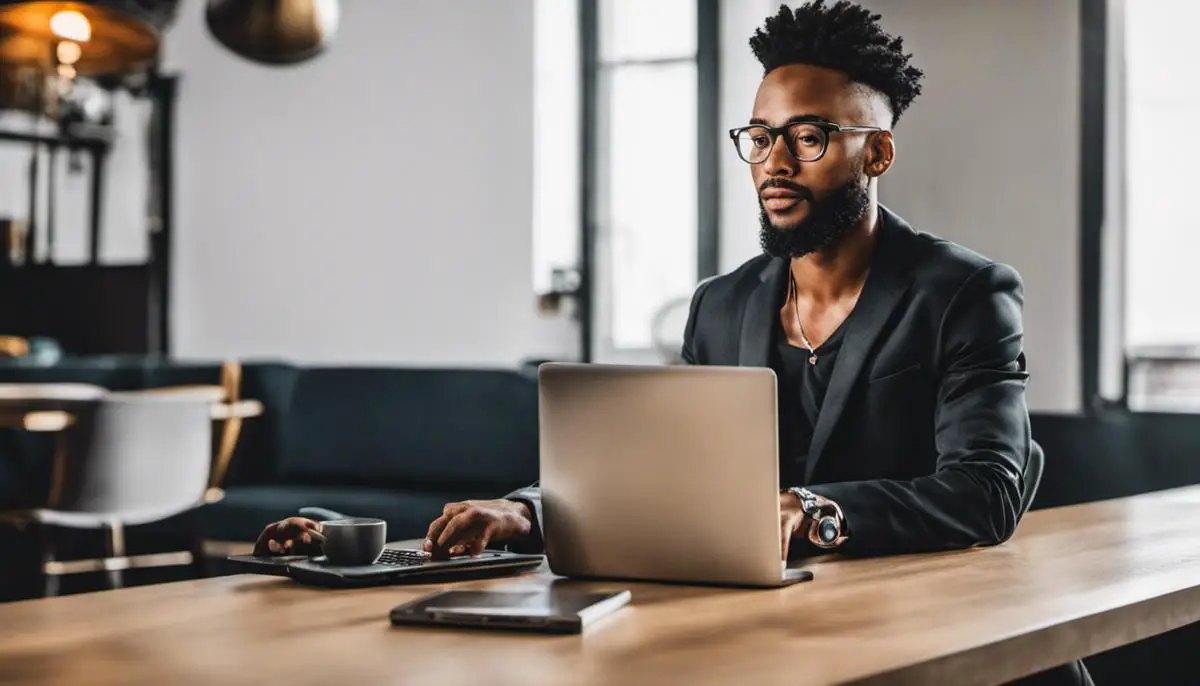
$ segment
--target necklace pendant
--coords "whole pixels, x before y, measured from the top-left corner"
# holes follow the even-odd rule
[[[814,355],[811,355],[808,359],[809,364],[815,366],[817,362],[817,357],[814,353]]]

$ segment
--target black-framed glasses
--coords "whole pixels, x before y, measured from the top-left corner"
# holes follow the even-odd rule
[[[801,162],[813,162],[822,158],[828,149],[830,132],[854,133],[884,131],[881,127],[869,126],[841,125],[830,122],[818,121],[807,122],[794,122],[781,127],[770,127],[762,125],[752,125],[730,129],[729,134],[741,159],[750,164],[760,164],[768,158],[778,137],[782,136],[789,151],[795,159]]]

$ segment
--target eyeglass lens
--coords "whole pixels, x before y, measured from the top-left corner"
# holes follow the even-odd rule
[[[803,123],[790,125],[786,134],[792,154],[800,161],[813,161],[820,158],[825,149],[827,138],[826,131],[818,126]],[[740,132],[735,140],[740,156],[748,163],[757,164],[766,160],[775,142],[769,130],[764,127],[751,127]]]

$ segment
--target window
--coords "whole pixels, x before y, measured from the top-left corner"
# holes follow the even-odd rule
[[[654,331],[654,322],[664,310],[685,307],[699,279],[716,271],[716,193],[702,194],[699,189],[715,187],[716,124],[716,2],[708,0],[597,0],[598,46],[596,65],[595,256],[594,338],[597,358],[618,361],[661,361],[655,343],[675,348],[675,341],[656,341],[656,335],[676,339],[683,331]],[[680,317],[669,317],[661,321],[677,322]]]
[[[1109,88],[1116,91],[1109,97],[1110,144],[1115,150],[1106,166],[1113,178],[1106,183],[1105,228],[1117,234],[1104,243],[1104,290],[1119,288],[1116,320],[1122,330],[1105,332],[1101,340],[1122,339],[1128,386],[1125,390],[1130,409],[1160,411],[1200,411],[1200,309],[1196,297],[1200,283],[1194,260],[1200,252],[1200,220],[1191,197],[1200,177],[1188,154],[1191,131],[1200,120],[1200,93],[1180,80],[1192,58],[1191,30],[1200,20],[1200,4],[1190,0],[1128,1],[1109,4]]]
[[[1200,281],[1195,264],[1200,251],[1200,219],[1192,194],[1200,181],[1200,174],[1189,151],[1196,126],[1200,124],[1200,90],[1187,85],[1186,66],[1194,62],[1193,30],[1200,22],[1200,4],[1194,0],[1157,0],[1125,3],[1125,102],[1126,302],[1126,342],[1133,347],[1200,344]]]
[[[666,306],[688,300],[700,278],[716,272],[717,214],[716,150],[721,141],[717,125],[717,0],[537,0],[535,12],[536,58],[533,282],[538,293],[570,291],[579,280],[584,287],[582,317],[584,357],[589,360],[652,361],[656,360],[654,321]],[[676,317],[667,317],[672,337],[682,333]],[[580,241],[585,210],[587,243]]]
[[[597,252],[611,266],[599,272],[598,297],[609,299],[608,321],[598,322],[601,351],[642,350],[652,347],[651,323],[657,310],[671,301],[691,293],[697,281],[697,16],[695,0],[601,0],[599,4],[599,103],[598,132],[600,153]]]

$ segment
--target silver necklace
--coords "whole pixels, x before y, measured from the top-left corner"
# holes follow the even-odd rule
[[[816,365],[818,358],[815,351],[815,347],[807,337],[802,324],[798,307],[798,289],[794,277],[789,271],[789,297],[792,301],[795,319],[801,339],[810,353],[808,360],[810,365]]]

